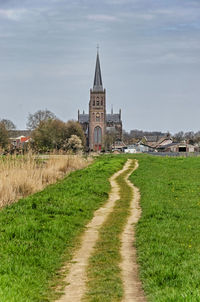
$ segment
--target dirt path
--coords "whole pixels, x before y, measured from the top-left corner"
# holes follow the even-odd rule
[[[132,187],[134,194],[133,199],[131,202],[130,215],[129,217],[121,238],[122,242],[121,251],[122,258],[122,262],[120,266],[122,271],[122,275],[124,287],[124,297],[123,302],[142,302],[146,301],[138,275],[138,267],[136,259],[136,250],[134,246],[135,237],[134,226],[138,221],[141,215],[141,210],[139,205],[140,195],[139,190],[127,179],[133,171],[126,177],[127,184]],[[137,160],[134,170],[135,170],[139,167]]]
[[[89,258],[91,255],[98,238],[98,232],[100,228],[107,218],[110,212],[112,212],[113,208],[115,204],[115,201],[119,199],[119,189],[116,183],[115,178],[129,167],[130,161],[129,159],[124,166],[123,169],[114,174],[110,179],[111,187],[112,188],[109,197],[108,202],[102,207],[94,213],[94,216],[90,223],[86,227],[87,229],[84,234],[82,238],[80,249],[76,252],[72,260],[69,268],[69,272],[65,280],[68,285],[66,287],[64,291],[64,295],[57,301],[62,302],[80,302],[85,292],[86,288],[86,270],[88,263]]]

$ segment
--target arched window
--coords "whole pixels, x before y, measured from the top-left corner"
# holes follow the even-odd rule
[[[95,106],[95,100],[93,98],[93,106]]]
[[[103,113],[101,113],[101,119],[103,122]]]
[[[103,97],[101,97],[101,106],[103,106]]]
[[[96,128],[95,126],[94,133],[94,143],[97,144],[101,144],[102,140],[102,130],[98,125]]]
[[[99,106],[99,97],[97,97],[96,105]]]

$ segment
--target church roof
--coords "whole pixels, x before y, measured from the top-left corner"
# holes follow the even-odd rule
[[[96,64],[95,73],[94,80],[93,91],[98,92],[99,92],[103,91],[103,87],[101,73],[100,62],[99,57],[99,53],[97,52]]]
[[[107,122],[112,122],[117,123],[121,121],[120,118],[120,114],[107,114],[106,117]]]
[[[89,114],[79,114],[79,123],[89,123]]]
[[[117,123],[121,122],[120,118],[120,114],[106,114],[106,121],[109,122]],[[79,123],[89,123],[89,114],[79,114]]]

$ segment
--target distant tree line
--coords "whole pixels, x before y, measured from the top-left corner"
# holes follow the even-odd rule
[[[136,138],[140,139],[144,137],[145,136],[156,136],[154,137],[158,136],[158,137],[167,135],[169,133],[165,133],[158,131],[146,131],[135,129],[133,130],[131,130],[130,133],[130,137],[132,138]]]
[[[46,109],[47,110],[39,110],[33,114],[29,114],[27,120],[27,127],[30,131],[31,135],[31,140],[28,147],[37,152],[48,152],[54,150],[72,151],[76,152],[81,150],[85,148],[85,135],[81,126],[78,122],[72,121],[64,122],[57,118],[55,114],[50,111]],[[0,148],[4,149],[8,148],[10,135],[16,128],[12,121],[4,119],[5,120],[0,120]]]
[[[173,137],[174,141],[179,142],[183,141],[187,141],[187,142],[192,144],[199,143],[200,143],[200,131],[194,132],[192,131],[186,132],[181,131],[173,135]]]
[[[146,137],[154,136],[157,141],[160,137],[166,136],[171,134],[169,132],[165,133],[158,131],[146,131],[135,129],[133,131],[132,129],[129,133],[125,131],[123,131],[123,141],[128,144],[134,143],[139,140],[143,140],[141,139],[145,136]]]
[[[71,150],[76,152],[86,148],[86,142],[85,135],[81,126],[78,122],[72,120],[67,122],[65,122],[57,118],[56,115],[47,109],[43,110],[39,110],[32,114],[29,113],[26,126],[30,130],[31,136],[31,140],[28,147],[37,152],[48,152],[52,150],[60,150],[67,151]],[[192,131],[186,132],[181,131],[172,135],[169,132],[165,133],[158,131],[146,131],[135,129],[129,132],[123,131],[123,141],[127,144],[134,143],[145,136],[148,137],[152,136],[158,139],[163,136],[171,136],[175,142],[179,142],[186,141],[192,144],[196,143],[200,144],[200,131],[196,132],[196,133]],[[13,122],[8,119],[2,119],[0,122],[0,148],[5,150],[6,148],[8,149],[10,143],[9,139],[13,133],[17,133],[16,127]],[[109,132],[105,134],[104,142],[106,150],[110,150],[113,143],[116,139],[116,134]]]

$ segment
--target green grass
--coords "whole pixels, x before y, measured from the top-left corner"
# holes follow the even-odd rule
[[[121,301],[123,294],[123,287],[119,265],[121,261],[120,250],[121,243],[120,242],[120,236],[127,219],[129,212],[130,202],[133,194],[132,190],[125,181],[124,178],[134,167],[135,163],[133,162],[128,170],[124,172],[119,176],[117,177],[117,181],[120,186],[120,199],[117,201],[113,211],[109,215],[106,221],[100,230],[99,238],[93,254],[89,261],[88,276],[89,279],[88,284],[88,289],[84,301],[91,302],[114,302]]]
[[[136,245],[138,252],[138,259],[140,266],[140,275],[148,301],[159,302],[200,302],[200,158],[167,158],[144,156],[138,156],[139,164],[139,169],[131,176],[131,180],[141,190],[141,195],[142,217],[137,225],[136,240]]]
[[[62,267],[63,262],[71,259],[73,250],[77,246],[79,237],[86,224],[92,217],[95,210],[107,200],[110,187],[108,179],[111,175],[122,167],[125,161],[125,158],[110,156],[105,156],[98,159],[90,166],[84,170],[73,172],[63,180],[54,185],[49,186],[43,191],[21,200],[17,203],[3,209],[0,213],[0,301],[3,302],[51,301],[55,297],[54,292],[54,286],[58,280],[58,269]]]

